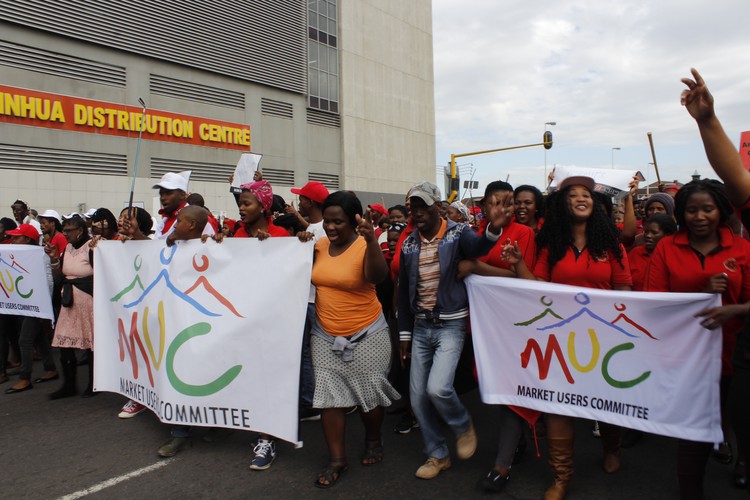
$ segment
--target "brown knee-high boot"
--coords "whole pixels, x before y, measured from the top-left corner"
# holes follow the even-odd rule
[[[544,500],[562,500],[566,496],[573,473],[573,454],[574,440],[572,437],[562,438],[558,438],[547,436],[548,450],[548,461],[553,473],[554,484],[545,491]]]
[[[605,472],[610,473],[615,473],[619,471],[621,466],[620,451],[622,429],[618,426],[600,422],[599,427],[601,436],[601,440],[604,453],[602,466]]]

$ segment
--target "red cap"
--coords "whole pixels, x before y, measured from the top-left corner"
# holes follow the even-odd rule
[[[16,229],[7,231],[6,230],[6,234],[12,236],[25,236],[29,238],[34,241],[36,241],[39,239],[40,235],[37,229],[33,226],[29,224],[23,224]]]
[[[317,181],[310,181],[301,188],[291,188],[291,193],[304,196],[317,203],[322,204],[329,195],[328,189],[321,183]]]
[[[369,208],[382,214],[387,216],[388,215],[388,211],[387,210],[383,205],[379,204],[371,204],[373,205],[369,205]]]

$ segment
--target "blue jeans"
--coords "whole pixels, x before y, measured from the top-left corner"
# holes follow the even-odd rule
[[[466,318],[435,323],[416,318],[412,336],[410,383],[410,392],[412,409],[420,425],[425,446],[424,451],[428,456],[440,459],[447,457],[449,453],[445,438],[441,431],[440,417],[457,435],[466,432],[470,426],[470,415],[459,399],[453,386],[456,368],[462,351],[466,334]]]

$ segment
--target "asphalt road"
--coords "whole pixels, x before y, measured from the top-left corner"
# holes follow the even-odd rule
[[[492,466],[497,445],[496,409],[481,403],[476,390],[463,397],[474,418],[480,440],[477,454],[468,461],[455,460],[452,468],[429,482],[415,478],[414,473],[424,460],[420,433],[416,430],[405,436],[391,432],[401,415],[387,414],[384,429],[385,462],[375,466],[362,467],[357,460],[363,449],[364,430],[356,413],[347,418],[347,448],[351,465],[338,484],[331,490],[318,490],[312,482],[328,458],[319,421],[301,423],[300,432],[304,445],[300,450],[287,443],[278,444],[276,461],[270,469],[259,472],[248,470],[254,433],[233,432],[220,442],[206,443],[201,439],[207,429],[195,428],[190,447],[171,459],[160,459],[155,450],[169,438],[168,427],[147,412],[126,421],[116,417],[126,398],[108,392],[89,399],[74,397],[50,402],[46,396],[59,386],[59,381],[36,385],[33,390],[13,395],[0,394],[0,499],[109,498],[285,498],[370,498],[473,498],[488,497],[476,491],[476,483]],[[590,433],[590,422],[578,422],[574,479],[568,499],[677,499],[676,444],[672,439],[648,435],[634,447],[623,451],[623,468],[618,474],[608,476],[600,469],[601,445]],[[505,492],[496,498],[539,499],[551,481],[541,440],[542,458],[537,458],[531,446],[522,462],[513,468],[511,480]],[[731,486],[732,465],[722,465],[711,459],[707,468],[706,499],[749,499],[750,495]],[[17,378],[11,376],[11,382],[0,385],[2,392]],[[37,363],[33,377],[42,373]]]

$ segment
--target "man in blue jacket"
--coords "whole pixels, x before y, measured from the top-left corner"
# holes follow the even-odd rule
[[[408,194],[412,219],[415,229],[404,241],[400,258],[398,316],[402,360],[411,352],[410,392],[412,408],[421,428],[428,461],[415,472],[418,478],[431,479],[451,466],[448,446],[440,428],[440,418],[448,424],[456,434],[457,455],[461,459],[469,459],[476,452],[477,438],[469,413],[460,401],[453,386],[456,367],[464,344],[468,311],[468,298],[464,283],[457,278],[458,263],[463,259],[479,257],[488,253],[501,235],[503,225],[512,214],[513,201],[512,194],[501,192],[484,201],[486,214],[491,222],[483,236],[477,235],[468,225],[443,219],[439,215],[440,191],[433,183],[421,182],[411,188]]]

